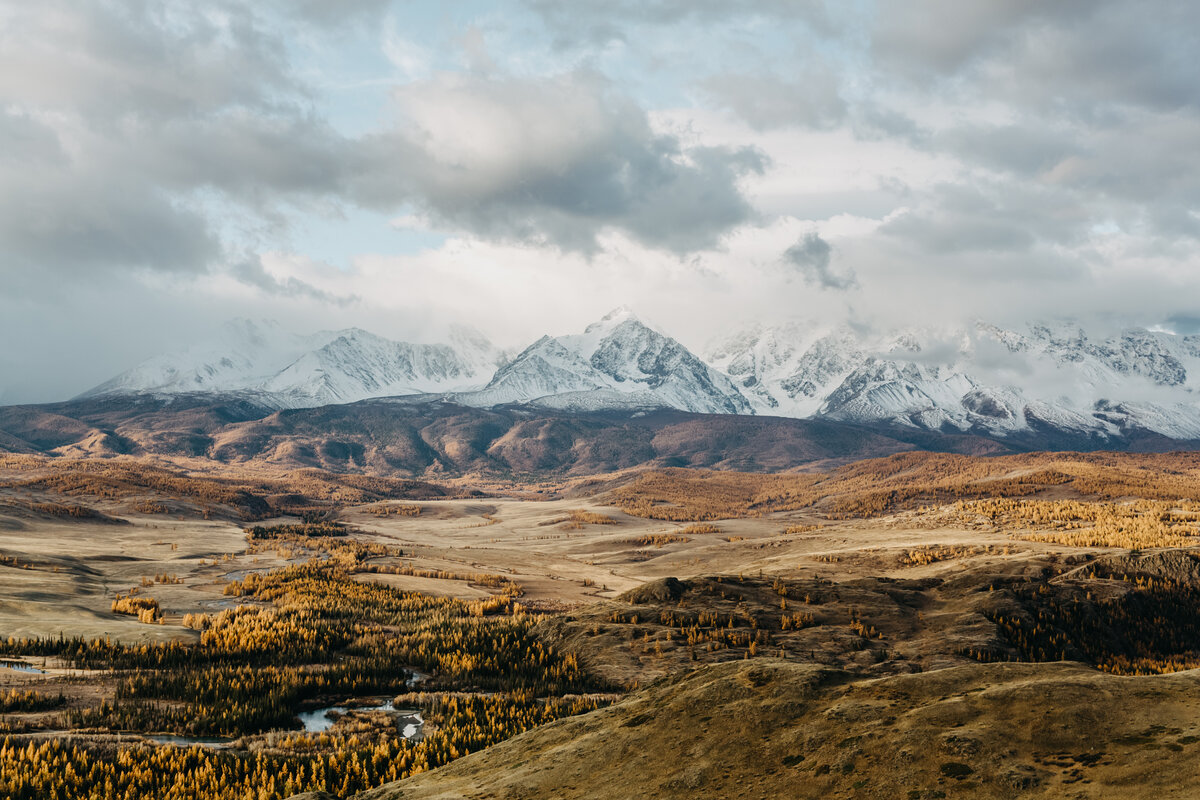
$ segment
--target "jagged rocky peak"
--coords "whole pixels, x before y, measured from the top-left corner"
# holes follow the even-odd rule
[[[805,320],[744,329],[711,345],[706,362],[665,332],[640,320],[630,308],[621,306],[574,334],[542,337],[514,356],[498,352],[478,330],[451,326],[439,344],[396,342],[358,328],[295,335],[272,323],[241,319],[223,326],[210,341],[150,360],[96,388],[90,394],[250,393],[258,403],[290,408],[405,394],[447,394],[467,405],[526,404],[572,410],[671,408],[704,413],[754,413],[969,432],[992,436],[1044,437],[1049,432],[1101,443],[1146,432],[1181,440],[1200,439],[1200,338],[1138,327],[1099,334],[1071,321],[1005,327],[978,320],[958,327],[929,325],[896,330],[813,324]]]
[[[1103,440],[1141,429],[1176,438],[1191,438],[1199,428],[1200,349],[1195,338],[1133,327],[1111,335],[1097,335],[1075,322],[1034,323],[1010,329],[978,320],[962,327],[915,327],[907,330],[871,331],[847,327],[820,330],[804,325],[759,326],[727,338],[708,350],[711,362],[728,373],[760,412],[804,417],[823,416],[854,422],[895,424],[978,432],[988,435],[1039,435],[1049,429]]]
[[[503,367],[483,391],[462,398],[464,402],[482,405],[527,403],[585,409],[644,407],[663,407],[707,413],[753,413],[750,404],[727,377],[711,367],[674,339],[646,325],[627,307],[618,308],[586,327],[582,333],[540,339]]]

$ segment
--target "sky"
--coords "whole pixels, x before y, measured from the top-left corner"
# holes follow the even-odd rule
[[[1141,325],[1192,334],[1200,328],[1200,10],[1192,0],[971,0],[759,0],[604,0],[473,2],[398,0],[0,1],[0,402],[40,402],[68,398],[159,352],[202,338],[230,317],[268,318],[299,332],[356,326],[393,338],[435,342],[449,323],[474,325],[503,347],[522,347],[541,335],[571,333],[621,304],[695,348],[740,325],[789,320],[880,328],[982,319],[1001,324],[1065,317],[1102,326]]]

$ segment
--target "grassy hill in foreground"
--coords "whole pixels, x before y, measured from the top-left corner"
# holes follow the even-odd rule
[[[978,665],[864,681],[827,668],[772,659],[711,665],[655,684],[606,709],[550,724],[434,771],[360,795],[355,800],[448,800],[452,798],[764,798],[1047,798],[1194,798],[1192,776],[1200,773],[1200,670],[1153,677],[1124,678],[1103,674],[1073,663]]]

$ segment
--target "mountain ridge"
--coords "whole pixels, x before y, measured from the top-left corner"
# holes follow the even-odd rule
[[[569,412],[520,406],[470,407],[431,397],[379,399],[304,409],[271,409],[234,395],[215,402],[205,394],[170,398],[142,398],[131,405],[122,398],[105,397],[49,406],[0,408],[0,451],[72,457],[134,457],[172,461],[196,459],[228,465],[255,465],[404,476],[488,475],[586,475],[643,467],[685,466],[756,471],[776,471],[921,449],[942,449],[965,453],[1003,452],[1006,448],[984,439],[923,434],[931,439],[909,442],[883,432],[835,422],[742,415],[705,415],[666,409]]]
[[[1065,442],[1120,448],[1149,436],[1184,442],[1200,440],[1200,338],[1130,327],[1110,336],[1094,336],[1073,323],[1033,323],[1017,330],[978,321],[964,328],[930,326],[879,333],[847,326],[819,327],[796,322],[738,332],[715,342],[701,356],[622,306],[575,334],[543,336],[510,358],[475,331],[460,331],[443,345],[396,342],[356,328],[296,336],[273,325],[242,320],[228,324],[216,341],[145,362],[81,396],[175,396],[196,392],[238,396],[272,408],[310,408],[382,397],[429,395],[479,409],[513,405],[566,413],[668,409],[707,414],[766,415],[986,437],[1025,447]]]
[[[751,405],[732,382],[674,339],[646,325],[624,306],[588,326],[581,334],[541,338],[503,366],[480,392],[455,396],[464,404],[487,406],[516,403],[546,404],[561,407],[550,398],[562,398],[567,406],[583,409],[667,407],[690,412],[743,414],[752,413]]]
[[[176,353],[154,357],[81,394],[78,399],[139,394],[165,396],[201,392],[217,394],[243,393],[257,396],[260,402],[280,408],[312,407],[334,403],[344,403],[382,396],[465,390],[483,386],[503,354],[481,335],[469,329],[452,329],[450,343],[420,344],[390,340],[357,327],[302,335],[285,332],[275,323],[238,319],[223,325],[212,341],[199,343]]]

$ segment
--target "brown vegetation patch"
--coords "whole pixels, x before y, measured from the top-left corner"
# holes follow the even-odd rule
[[[1034,529],[1023,537],[1035,541],[1062,544],[1078,547],[1119,547],[1131,549],[1157,547],[1200,547],[1200,505],[1194,501],[1132,500],[1120,502],[1085,502],[1074,500],[1018,500],[998,498],[958,503],[953,510],[966,519],[980,515],[995,525]]]
[[[899,557],[899,561],[902,566],[922,566],[949,560],[980,555],[1002,555],[1006,556],[1011,553],[1011,549],[1007,547],[1002,548],[990,545],[980,546],[940,545],[929,545],[908,550]]]
[[[681,543],[685,543],[691,541],[689,537],[671,533],[660,533],[656,534],[647,534],[629,539],[624,540],[624,543],[643,547],[652,545],[660,548],[668,544]]]
[[[934,453],[907,453],[861,461],[821,474],[789,474],[777,475],[674,469],[646,472],[611,493],[611,501],[625,512],[645,518],[684,521],[747,517],[811,507],[834,519],[867,518],[906,509],[965,501],[999,498],[1066,499],[1113,501],[1127,497],[1178,503],[1200,495],[1200,454],[1044,453],[984,458]]]
[[[11,492],[94,498],[100,500],[136,500],[134,508],[145,513],[164,513],[164,500],[187,500],[203,508],[225,507],[244,520],[262,519],[285,513],[297,514],[383,500],[441,499],[464,494],[425,481],[328,472],[312,469],[267,473],[226,468],[217,478],[132,460],[88,459],[48,459],[39,457],[0,455],[0,469],[18,470],[18,477],[0,484]],[[69,514],[72,506],[63,506],[63,511],[49,506],[38,513]]]
[[[607,515],[582,509],[573,509],[563,515],[538,523],[539,526],[559,525],[564,530],[581,530],[584,525],[616,525],[618,521]]]

